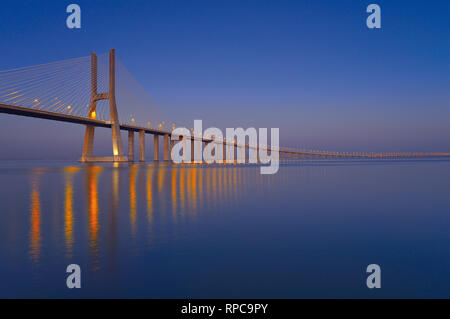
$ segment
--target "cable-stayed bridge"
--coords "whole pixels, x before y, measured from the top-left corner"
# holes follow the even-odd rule
[[[163,160],[168,161],[170,152],[173,146],[172,130],[166,129],[167,125],[163,119],[160,111],[154,104],[141,86],[134,79],[121,63],[117,63],[114,50],[110,50],[109,55],[97,55],[93,53],[89,56],[33,66],[0,71],[0,113],[81,124],[86,126],[84,145],[80,161],[85,162],[108,161],[134,161],[134,134],[139,133],[139,161],[145,161],[145,134],[153,135],[154,143],[154,160],[159,162],[159,138],[163,136]],[[251,149],[267,152],[278,152],[281,160],[307,158],[353,158],[368,159],[430,157],[449,157],[450,153],[358,153],[303,150],[280,147],[274,150],[269,146],[255,146],[247,144],[240,144],[235,140],[203,138],[194,134],[188,139],[199,141],[196,145],[201,147],[209,143],[222,144],[224,154],[231,149],[233,161],[238,149],[243,150],[240,160],[245,162],[246,153]],[[109,128],[112,132],[113,155],[99,157],[93,155],[95,127]],[[128,151],[126,156],[124,151],[120,131],[128,131]],[[191,161],[194,162],[194,143],[191,143]],[[147,115],[134,116],[145,111]],[[176,137],[183,139],[182,135]],[[176,127],[172,123],[172,129]],[[102,63],[106,59],[110,60]]]

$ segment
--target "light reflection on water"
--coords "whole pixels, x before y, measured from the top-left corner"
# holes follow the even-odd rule
[[[30,222],[30,248],[29,252],[30,256],[34,263],[39,261],[41,239],[40,222],[41,208],[39,196],[38,183],[34,176],[32,183],[31,201],[30,212],[31,219]]]
[[[89,165],[54,163],[0,165],[3,211],[1,216],[0,279],[3,284],[0,296],[71,297],[313,297],[371,296],[364,286],[364,265],[377,262],[387,267],[383,272],[393,283],[376,296],[449,296],[450,238],[448,234],[450,201],[447,196],[449,191],[450,162],[438,161],[372,162],[308,163],[283,166],[275,176],[260,176],[258,166],[220,165],[214,166],[155,164],[104,164]],[[80,291],[69,291],[65,286],[65,267],[71,263],[81,264],[85,285]],[[402,277],[419,276],[419,282],[402,281]],[[401,272],[408,264],[411,269]],[[405,260],[415,262],[404,265]]]
[[[203,192],[208,199],[208,208],[215,209],[223,201],[230,201],[237,200],[238,190],[244,186],[240,184],[245,168],[232,166],[216,167],[178,166],[170,166],[166,164],[148,165],[115,163],[111,165],[68,166],[54,170],[64,176],[64,230],[65,252],[68,259],[72,258],[75,241],[75,229],[73,203],[81,198],[74,198],[74,177],[84,179],[84,193],[86,205],[89,250],[93,263],[93,270],[101,269],[99,262],[99,235],[102,219],[99,215],[107,213],[111,215],[105,217],[109,222],[113,236],[116,230],[120,199],[128,198],[129,210],[130,237],[136,237],[138,219],[138,202],[145,202],[146,222],[150,225],[153,221],[153,213],[156,205],[159,212],[159,217],[168,218],[167,212],[170,205],[171,222],[175,222],[181,218],[187,218],[196,219],[198,202],[203,203]],[[40,188],[48,189],[43,180],[44,169],[34,168],[29,171],[31,176],[30,231],[29,256],[35,262],[39,262],[41,234],[40,224],[41,206],[39,198]],[[111,187],[111,195],[107,201],[100,203],[99,192],[106,192]],[[119,187],[121,177],[126,181],[128,188],[127,194],[120,194]],[[138,190],[145,184],[145,198],[138,198]],[[99,186],[99,179],[102,174],[106,175],[105,179],[111,177],[111,183],[104,179]],[[137,184],[145,178],[145,183]]]

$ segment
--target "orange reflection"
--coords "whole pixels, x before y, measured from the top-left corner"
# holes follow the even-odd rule
[[[233,172],[233,187],[234,191],[233,194],[234,200],[237,200],[237,193],[238,195],[237,188],[238,185],[237,180],[237,168],[235,167],[232,168]]]
[[[233,190],[232,177],[231,170],[228,166],[226,169],[227,170],[228,182],[228,195],[230,198]]]
[[[171,189],[172,209],[172,216],[174,220],[176,219],[176,215],[177,215],[176,211],[177,207],[177,194],[176,190],[177,180],[176,182],[177,174],[177,170],[176,168],[172,168],[171,171]]]
[[[192,192],[191,185],[192,173],[192,169],[190,168],[188,168],[186,174],[187,172],[186,181],[186,198],[188,210],[188,212],[189,214],[192,208],[191,206],[192,200],[192,195],[191,190]]]
[[[217,191],[218,193],[219,201],[223,201],[225,198],[223,192],[223,179],[222,179],[224,171],[224,168],[219,168],[218,171],[218,187]]]
[[[218,169],[219,168],[215,167],[213,168],[212,169],[212,185],[213,199],[213,204],[215,208],[218,203],[217,184],[217,174]]]
[[[185,168],[181,168],[180,171],[180,177],[179,181],[180,189],[180,215],[183,216],[185,205]]]
[[[211,205],[211,195],[210,197],[211,189],[211,168],[205,168],[206,170],[206,192],[207,204],[208,209],[210,209]]]
[[[110,253],[108,257],[109,257],[109,262],[111,265],[115,265],[116,261],[117,237],[117,231],[119,203],[119,186],[120,174],[119,163],[115,162],[113,165],[112,178],[112,197],[110,201],[111,207],[110,212],[108,237],[109,249]]]
[[[161,167],[159,167],[158,170],[158,191],[161,192],[163,185],[165,169]]]
[[[147,218],[149,223],[153,222],[152,221],[153,214],[152,192],[152,183],[153,169],[151,168],[150,167],[147,171],[147,181],[146,185],[147,191]]]
[[[136,194],[136,182],[137,164],[132,164],[129,170],[129,184],[130,206],[130,221],[132,230],[132,234],[134,235],[136,230],[136,203],[137,199]]]
[[[199,199],[200,203],[203,203],[203,168],[198,170],[198,189]]]
[[[196,214],[197,204],[197,173],[198,169],[195,167],[191,169],[192,171],[190,183],[192,190],[191,197],[192,195],[192,208],[193,214]]]
[[[30,208],[31,212],[31,216],[30,225],[31,223],[30,232],[30,255],[33,262],[39,262],[41,243],[40,221],[41,209],[40,201],[40,197],[37,180],[32,180],[31,202],[31,206]]]
[[[73,249],[74,238],[73,231],[73,175],[81,168],[75,167],[64,167],[65,179],[65,221],[64,228],[66,247],[66,253],[69,258],[72,257]]]
[[[87,196],[88,210],[89,244],[90,250],[92,255],[96,258],[98,257],[98,237],[99,225],[98,216],[99,212],[98,197],[98,177],[103,168],[98,166],[89,166],[86,171],[87,185]],[[94,260],[95,263],[99,261]]]

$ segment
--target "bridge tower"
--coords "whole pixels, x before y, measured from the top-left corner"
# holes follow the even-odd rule
[[[86,128],[83,151],[79,162],[91,162],[102,161],[111,162],[128,161],[127,156],[124,155],[120,133],[120,126],[116,104],[115,97],[115,50],[111,49],[109,53],[109,91],[105,93],[97,93],[97,57],[95,53],[91,53],[91,96],[88,116],[92,119],[96,119],[96,103],[100,100],[108,100],[109,102],[111,127],[112,131],[113,156],[101,157],[94,157],[93,155],[94,137],[95,127],[91,125],[87,125]]]

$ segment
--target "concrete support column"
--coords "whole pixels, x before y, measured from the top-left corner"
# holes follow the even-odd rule
[[[187,151],[186,153],[185,150],[187,147],[186,142],[187,144],[187,139],[183,136],[180,136],[179,138],[181,144],[182,142],[182,150],[183,150],[182,154],[183,162],[186,163],[188,159],[187,155]]]
[[[159,135],[155,134],[154,135],[154,145],[153,143],[154,151],[154,161],[159,161]]]
[[[191,142],[191,163],[194,163],[194,140],[192,137]]]
[[[169,135],[167,134],[163,136],[163,155],[164,161],[168,161],[169,159],[168,149],[168,145]]]
[[[223,151],[222,157],[223,155],[223,161],[221,162],[225,164],[226,162],[226,143],[224,142],[222,142],[222,146],[223,150],[222,153]]]
[[[128,131],[128,160],[131,162],[135,161],[134,160],[134,132],[132,131]]]
[[[246,157],[246,156],[245,152],[246,154],[246,149],[245,145],[239,145],[238,147],[239,155],[241,156],[237,157],[239,159],[238,163],[242,162],[244,165]]]
[[[205,156],[205,158],[203,158],[203,162],[207,164],[209,162],[206,162],[212,159],[212,158],[211,154],[212,155],[210,152],[209,156],[210,156],[209,158]],[[214,143],[215,142],[210,142],[204,141],[204,148],[206,149],[210,143]]]
[[[194,160],[196,160],[197,163],[202,163],[202,154],[203,148],[202,143],[204,143],[200,140],[196,142],[197,146],[195,150],[198,154],[198,160],[195,159],[195,157],[194,155]]]
[[[169,155],[171,158],[171,154],[174,144],[174,140],[170,139],[170,144],[169,142],[170,147],[169,152],[170,155]]]
[[[259,143],[256,147],[256,150],[257,154],[256,156],[257,160],[257,164],[261,163],[260,162],[260,150]]]
[[[144,162],[145,160],[145,132],[146,131],[142,130],[140,131],[139,132],[139,161]]]
[[[85,138],[84,143],[83,152],[80,161],[84,162],[93,157],[93,149],[94,139],[95,127],[91,125],[87,125],[86,128]]]

